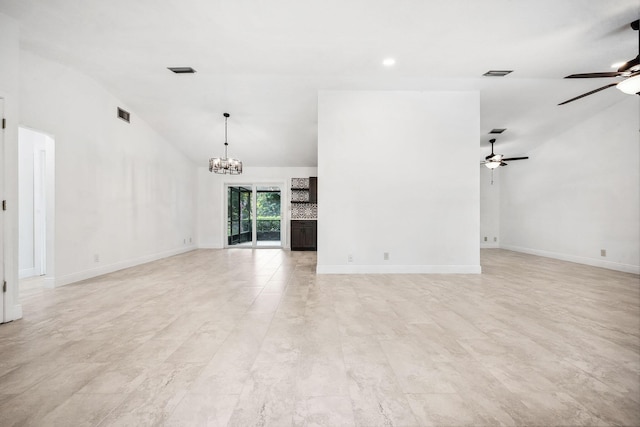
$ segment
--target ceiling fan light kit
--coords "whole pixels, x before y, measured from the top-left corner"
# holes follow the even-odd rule
[[[624,80],[618,83],[617,83],[616,87],[621,91],[627,94],[631,94],[632,95],[636,94],[640,94],[640,74],[637,74]]]
[[[225,128],[224,157],[211,158],[209,161],[209,171],[218,174],[224,174],[237,175],[242,174],[243,166],[241,161],[233,158],[229,158],[227,151],[228,147],[227,134],[227,121],[230,116],[230,113],[224,113],[225,121]]]

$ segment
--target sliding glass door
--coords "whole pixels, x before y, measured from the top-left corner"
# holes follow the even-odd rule
[[[282,208],[281,185],[249,184],[245,185],[227,185],[227,234],[226,247],[282,247],[283,236],[282,231]]]
[[[252,231],[253,227],[252,214],[252,188],[249,186],[240,186],[238,187],[228,187],[228,193],[227,198],[228,202],[227,217],[227,243],[229,246],[243,244],[247,242],[251,242],[253,234]]]

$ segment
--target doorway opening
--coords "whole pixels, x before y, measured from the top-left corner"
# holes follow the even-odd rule
[[[282,216],[282,190],[280,185],[248,184],[250,185],[228,185],[226,193],[227,201],[227,235],[225,247],[274,248],[281,248],[283,243]]]
[[[19,245],[18,262],[19,266],[20,292],[21,297],[33,290],[53,286],[53,230],[54,206],[54,151],[55,141],[50,135],[28,128],[20,127],[18,141],[18,165],[19,183],[18,187],[19,203],[18,209]]]

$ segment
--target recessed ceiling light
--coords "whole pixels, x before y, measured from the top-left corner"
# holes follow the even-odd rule
[[[383,65],[389,67],[395,65],[396,62],[395,59],[391,58],[387,58],[382,61]]]
[[[627,63],[624,61],[620,61],[622,62],[617,62],[611,65],[611,68],[616,69],[620,68],[622,66]]]
[[[483,76],[491,76],[502,77],[514,71],[512,70],[491,70],[483,74]]]
[[[168,69],[177,74],[183,74],[194,73],[197,71],[191,67],[168,67]]]

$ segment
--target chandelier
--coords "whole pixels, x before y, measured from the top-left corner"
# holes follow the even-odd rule
[[[225,121],[225,132],[224,153],[224,157],[220,158],[221,157],[210,158],[209,163],[209,171],[219,174],[225,174],[238,175],[242,173],[242,162],[239,160],[231,158],[228,158],[227,151],[228,147],[227,136],[227,120],[231,115],[228,113],[224,113]]]

